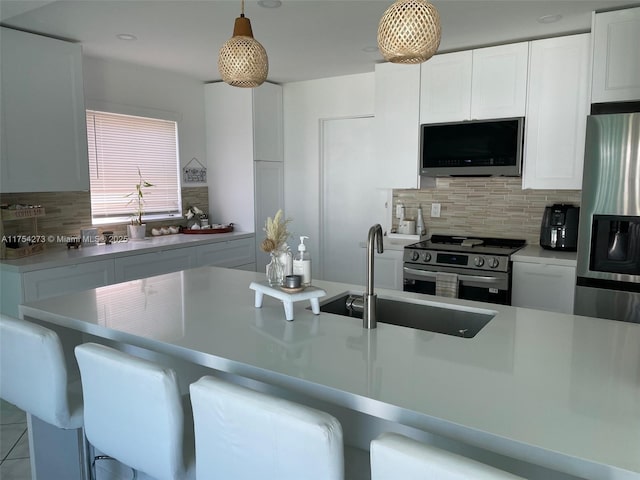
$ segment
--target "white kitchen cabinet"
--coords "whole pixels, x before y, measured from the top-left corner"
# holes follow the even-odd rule
[[[531,43],[529,77],[529,89],[525,127],[525,143],[523,173],[523,188],[540,189],[565,189],[580,190],[582,183],[586,122],[589,111],[589,99],[591,63],[590,52],[590,34],[581,34],[534,41]]]
[[[1,115],[0,192],[85,191],[89,189],[88,159],[83,88],[81,46],[77,44],[6,28],[0,26]]]
[[[382,63],[375,66],[375,118],[374,122],[375,140],[375,164],[372,171],[375,176],[374,187],[385,188],[418,188],[419,131],[420,66]]]
[[[517,43],[438,55],[421,65],[420,124],[429,123],[451,122],[478,119],[521,117],[525,115],[528,59],[528,42]]]
[[[182,270],[192,268],[198,266],[196,262],[196,247],[185,247],[133,255],[115,258],[114,262],[115,276],[115,282],[121,282],[153,276]]]
[[[512,306],[531,308],[562,313],[573,314],[573,308],[576,278],[576,266],[558,265],[543,263],[513,262],[512,290]]]
[[[249,265],[253,266],[254,272],[256,263],[255,252],[255,238],[246,238],[197,246],[196,249],[196,266],[205,266],[205,265],[244,269]]]
[[[209,192],[210,204],[210,217],[217,223],[234,223],[236,231],[261,233],[267,216],[273,216],[278,209],[284,209],[283,178],[283,165],[269,165],[283,162],[282,89],[279,85],[266,83],[255,89],[240,89],[220,82],[205,85],[207,144],[207,160],[212,180]],[[261,252],[256,250],[254,257],[261,257]],[[257,240],[256,249],[260,246]]]
[[[39,300],[50,297],[112,284],[115,280],[115,275],[113,262],[109,260],[104,260],[85,263],[71,264],[67,266],[27,272],[23,275],[24,302]]]
[[[261,241],[264,235],[263,228],[268,217],[273,217],[278,210],[284,207],[284,162],[263,161],[259,160],[254,162],[255,213],[256,221],[255,230],[259,240],[256,244],[254,250],[253,261],[259,266],[261,271],[270,261],[270,255],[262,251],[259,247]],[[289,247],[295,247],[295,245],[289,245]]]
[[[374,265],[374,290],[380,288],[403,291],[403,250],[399,250],[385,249],[382,254],[375,252]],[[366,245],[361,245],[359,255],[359,264],[360,262],[359,272],[360,280],[353,282],[348,282],[362,285],[366,285],[367,257],[367,252]]]
[[[386,250],[381,254],[376,253],[374,270],[375,282],[375,287],[396,290],[403,290],[403,250]]]
[[[473,54],[471,50],[437,55],[421,65],[420,123],[434,123],[464,120],[470,118],[472,71],[472,58]]]
[[[90,262],[37,270],[22,273],[8,269],[0,268],[0,311],[5,314],[17,317],[19,316],[18,306],[23,302],[39,300],[50,297],[102,286],[110,284],[115,281],[113,260],[100,260]]]
[[[635,101],[640,100],[640,46],[640,7],[599,13],[594,14],[592,30],[594,35],[593,52],[594,69],[591,103],[627,101]]]

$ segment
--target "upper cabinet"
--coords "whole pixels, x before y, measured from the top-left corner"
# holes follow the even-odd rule
[[[430,123],[451,122],[478,119],[520,117],[525,115],[527,86],[528,42],[518,43],[439,55],[422,64],[420,103],[420,123]]]
[[[83,93],[82,62],[81,47],[76,44],[2,27],[0,31],[1,113],[0,192],[15,192],[70,191],[89,190],[89,182],[85,111]]]
[[[382,63],[375,66],[375,117],[374,126],[376,147],[375,170],[375,187],[386,188],[418,188],[419,127],[420,65],[409,65],[389,63]]]
[[[592,94],[592,103],[640,100],[640,46],[640,7],[594,14],[593,22],[594,44],[593,58],[594,64]]]
[[[252,89],[253,99],[253,122],[254,160],[283,162],[283,149],[283,108],[282,87],[278,85],[269,83],[264,83],[260,87]]]
[[[591,69],[590,54],[590,34],[576,35],[531,41],[529,77],[529,89],[526,114],[525,130],[525,146],[523,172],[523,188],[542,189],[581,189],[586,125],[586,120],[589,113],[589,83]]]

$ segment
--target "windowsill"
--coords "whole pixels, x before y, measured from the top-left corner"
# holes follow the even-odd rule
[[[131,215],[126,217],[118,217],[100,218],[96,218],[92,219],[92,225],[96,226],[109,225],[126,224],[130,224],[132,219]],[[183,215],[177,214],[165,214],[147,215],[143,216],[143,223],[165,221],[180,221],[184,219]]]

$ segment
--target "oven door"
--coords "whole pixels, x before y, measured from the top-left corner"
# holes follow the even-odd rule
[[[506,305],[511,305],[511,296],[510,273],[504,272],[472,271],[461,269],[438,266],[437,267],[405,263],[403,267],[403,291],[435,295],[436,287],[436,272],[454,273],[458,275],[458,298]]]

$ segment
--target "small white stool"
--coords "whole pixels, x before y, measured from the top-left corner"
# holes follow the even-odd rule
[[[312,311],[316,316],[320,313],[319,298],[326,295],[326,291],[316,287],[310,286],[299,292],[291,293],[285,291],[278,287],[269,286],[267,282],[252,282],[249,288],[255,291],[255,307],[261,309],[264,295],[267,295],[278,299],[282,301],[284,307],[286,320],[290,321],[294,320],[293,305],[296,301],[310,300]]]

